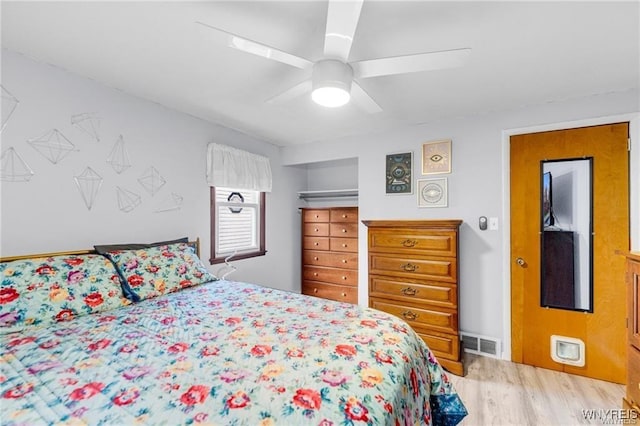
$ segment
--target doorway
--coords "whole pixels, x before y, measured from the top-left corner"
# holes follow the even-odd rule
[[[511,136],[510,140],[511,254],[511,339],[512,361],[619,383],[625,383],[625,364],[624,259],[615,252],[629,249],[629,154],[628,149],[629,123],[621,123]],[[563,170],[569,170],[576,175],[586,176],[590,195],[586,204],[581,205],[565,199],[556,201],[554,205],[570,204],[575,213],[582,212],[588,223],[587,231],[580,231],[567,217],[549,208],[548,188],[561,188],[560,184],[567,179]],[[565,290],[569,295],[549,295],[550,289],[560,281],[542,266],[567,255],[570,251],[580,253],[583,259],[573,262],[566,260],[558,270],[566,281],[569,268],[580,280],[569,278],[576,289]],[[579,239],[588,241],[589,245],[578,244]]]

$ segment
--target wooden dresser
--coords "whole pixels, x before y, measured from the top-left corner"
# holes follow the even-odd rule
[[[458,233],[461,220],[406,220],[402,221],[362,221],[368,228],[369,296],[369,306],[395,315],[405,320],[423,339],[434,353],[444,368],[457,375],[464,375],[460,349],[458,302]]]
[[[627,259],[627,302],[628,360],[626,394],[623,400],[623,408],[637,410],[636,419],[640,419],[640,253],[630,253],[626,255]]]
[[[358,207],[340,207],[338,208],[302,208],[302,293],[328,299],[352,303],[358,302]]]

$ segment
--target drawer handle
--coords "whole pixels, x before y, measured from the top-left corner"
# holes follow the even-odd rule
[[[418,316],[419,315],[409,310],[402,312],[402,315],[405,319],[410,320],[416,320]]]
[[[315,292],[313,293],[318,293],[318,289],[316,288],[315,287],[313,291]]]
[[[343,281],[344,280],[347,280],[347,276],[342,276]]]
[[[347,246],[346,242],[345,244],[344,242],[342,245],[343,248],[346,248]]]
[[[316,213],[315,218],[319,218],[319,214],[318,216]]]
[[[402,268],[405,271],[412,272],[417,270],[418,268],[418,266],[410,263],[409,263],[402,265],[401,269]]]
[[[342,233],[346,233],[348,231],[346,229],[342,229],[341,231]]]
[[[346,259],[342,259],[342,263],[346,264],[347,262],[347,260]]]
[[[318,275],[317,271],[316,273],[315,271],[313,275],[317,277]]]
[[[314,245],[317,246],[320,244],[317,242],[315,242]]]
[[[342,218],[347,218],[347,216],[348,215],[344,214],[343,213]]]
[[[316,228],[315,227],[314,232],[319,232],[319,230],[320,229]]]
[[[342,294],[343,297],[346,297],[347,295],[344,291]]]
[[[405,247],[414,247],[417,243],[417,241],[416,240],[408,239],[404,241],[403,240],[402,245]]]
[[[314,256],[314,260],[317,261],[320,259],[316,256]]]
[[[404,288],[400,291],[405,295],[410,296],[414,296],[417,292],[417,290],[411,287],[407,287],[405,288]]]

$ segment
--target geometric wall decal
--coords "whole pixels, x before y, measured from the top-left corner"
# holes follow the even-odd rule
[[[92,137],[95,141],[99,142],[100,140],[99,134],[100,120],[96,113],[80,113],[82,114],[71,115],[71,124],[75,126]]]
[[[1,100],[1,104],[0,108],[1,114],[0,131],[1,133],[8,121],[11,116],[19,103],[18,99],[14,96],[1,85],[0,84]]]
[[[141,202],[141,197],[137,194],[120,187],[117,187],[116,191],[118,200],[118,209],[124,212],[129,212],[136,208]]]
[[[75,150],[75,146],[59,131],[56,128],[38,137],[27,140],[30,145],[51,162],[56,164],[63,159],[66,155]]]
[[[148,192],[153,196],[166,182],[165,180],[153,166],[149,167],[138,180],[143,187]]]
[[[112,150],[107,159],[107,163],[109,163],[114,170],[119,174],[131,167],[131,163],[127,149],[126,149],[124,140],[122,135],[120,135],[117,140]]]
[[[170,196],[165,199],[155,211],[156,213],[174,211],[180,209],[183,202],[183,197],[175,193],[171,193]]]
[[[88,167],[79,175],[74,177],[75,182],[80,192],[86,206],[90,211],[103,181],[103,178],[92,169]]]
[[[30,180],[34,174],[32,170],[18,154],[12,146],[2,153],[0,157],[0,180],[11,182],[26,182]]]

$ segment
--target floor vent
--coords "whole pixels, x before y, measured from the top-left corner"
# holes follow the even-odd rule
[[[467,352],[495,358],[500,358],[500,340],[494,338],[468,333],[461,333],[461,337],[463,349]]]

